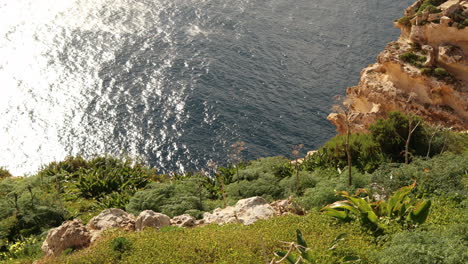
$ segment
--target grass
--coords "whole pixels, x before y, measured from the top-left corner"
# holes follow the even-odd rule
[[[301,229],[313,253],[317,255],[329,255],[328,248],[335,237],[342,233],[348,233],[347,239],[334,251],[334,255],[330,258],[323,258],[321,263],[338,263],[343,256],[351,254],[360,256],[365,263],[374,263],[367,257],[369,252],[376,250],[380,247],[373,242],[373,237],[363,232],[357,224],[339,224],[333,220],[317,212],[312,212],[306,216],[289,216],[279,217],[268,220],[259,221],[252,225],[248,226],[233,224],[222,226],[212,225],[190,229],[174,228],[164,229],[160,231],[152,230],[146,230],[142,232],[130,233],[119,231],[111,231],[98,243],[89,248],[69,256],[65,256],[55,259],[50,259],[45,263],[156,263],[165,264],[214,263],[218,264],[239,263],[245,264],[254,263],[263,263],[267,260],[271,261],[275,250],[281,249],[284,245],[281,241],[295,241],[295,229]],[[112,241],[116,238],[123,238],[131,242],[132,250],[119,254],[112,250]]]

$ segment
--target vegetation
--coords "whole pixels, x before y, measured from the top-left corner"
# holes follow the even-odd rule
[[[391,196],[388,201],[374,200],[368,191],[364,189],[360,189],[354,196],[344,191],[339,194],[348,200],[338,201],[323,208],[324,213],[343,221],[350,221],[356,219],[365,227],[378,235],[388,231],[389,226],[394,223],[398,223],[404,227],[410,229],[425,222],[429,214],[429,210],[432,202],[428,200],[419,201],[409,197],[416,185],[416,181],[413,185],[402,187]],[[365,193],[365,197],[360,196]]]
[[[111,231],[91,247],[80,251],[69,249],[60,258],[47,260],[47,263],[136,263],[221,263],[250,263],[271,262],[275,251],[285,245],[279,241],[298,240],[291,235],[300,228],[302,241],[311,241],[304,246],[301,241],[287,243],[285,263],[301,256],[305,264],[308,260],[301,250],[306,248],[315,263],[345,263],[358,256],[361,263],[401,263],[406,255],[409,263],[416,263],[416,257],[410,255],[412,250],[437,252],[422,259],[428,263],[458,263],[466,257],[459,246],[464,240],[451,234],[452,230],[466,228],[466,217],[468,174],[468,135],[452,132],[439,126],[429,126],[417,117],[412,117],[396,111],[371,126],[369,134],[349,134],[336,136],[302,162],[293,162],[285,157],[269,157],[247,162],[241,160],[240,155],[245,146],[238,142],[227,167],[210,166],[209,173],[193,173],[168,175],[158,175],[155,170],[129,158],[97,157],[88,160],[78,156],[49,164],[35,175],[25,178],[6,176],[0,180],[0,223],[0,260],[9,263],[30,263],[41,256],[40,246],[48,230],[69,219],[80,218],[85,222],[105,208],[118,207],[135,214],[149,209],[172,216],[187,214],[200,218],[203,212],[235,203],[240,199],[259,195],[270,201],[290,198],[310,212],[305,216],[286,216],[258,222],[250,226],[228,225],[220,227],[216,225],[187,229],[173,227],[134,233]],[[438,251],[428,246],[437,236],[441,236],[441,243],[453,245],[450,249],[442,248]],[[339,246],[335,238],[343,233],[348,233],[345,240],[339,239]],[[356,220],[345,223],[326,216],[330,214],[347,221]],[[394,251],[402,253],[397,256],[387,254]],[[349,168],[353,174],[349,185]],[[274,261],[281,261],[280,252]],[[318,211],[326,205],[324,213]],[[237,237],[244,237],[240,243]]]
[[[9,171],[2,167],[0,167],[0,180],[3,179],[7,178],[12,177],[11,173]]]
[[[431,13],[439,13],[442,11],[438,8],[436,8],[448,0],[425,0],[419,8],[418,7],[417,13],[420,14],[424,12],[425,11],[427,11]]]
[[[289,264],[304,263],[316,263],[317,258],[329,258],[331,255],[320,256],[316,256],[311,253],[312,251],[309,247],[300,230],[296,230],[297,243],[293,242],[289,243],[288,251],[276,251],[275,254],[279,259],[274,258],[269,264],[276,264],[284,262],[288,262]],[[343,233],[337,236],[332,242],[328,251],[332,252],[338,247],[340,242],[343,241],[347,234]],[[359,257],[355,256],[346,256],[341,259],[342,262],[349,263],[359,261]],[[295,251],[298,256],[294,256]]]
[[[404,16],[395,21],[402,25],[407,27],[411,27],[412,26],[411,21],[414,17],[410,16]]]
[[[411,52],[407,52],[400,55],[399,58],[403,61],[419,68],[422,68],[424,65],[424,63],[427,59],[427,57],[423,55],[419,55],[415,53]]]

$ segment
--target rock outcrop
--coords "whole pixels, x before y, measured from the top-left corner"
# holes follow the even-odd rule
[[[249,225],[261,219],[267,219],[271,217],[275,216],[275,210],[266,200],[261,197],[251,197],[243,200],[239,200],[234,207],[230,206],[223,209],[219,208],[215,209],[212,213],[205,213],[203,219],[203,224],[210,224],[214,223],[218,224],[241,223],[245,225]]]
[[[303,215],[307,212],[305,210],[293,201],[292,197],[288,198],[290,199],[285,200],[281,200],[275,201],[271,203],[270,204],[275,211],[275,214],[279,216],[284,215],[294,214],[297,215]]]
[[[141,231],[145,228],[153,228],[160,229],[161,227],[170,226],[171,224],[171,220],[167,215],[159,213],[157,213],[151,210],[145,210],[140,213],[135,223],[135,228],[137,231]]]
[[[132,215],[120,209],[114,208],[110,208],[112,209],[107,209],[103,211],[98,215],[94,217],[88,222],[87,227],[94,230],[100,230],[102,231],[111,228],[120,228],[131,231],[135,229],[135,217]]]
[[[461,131],[468,130],[468,0],[449,0],[437,7],[422,8],[423,0],[419,0],[405,11],[405,17],[401,18],[395,24],[402,32],[398,40],[387,45],[384,51],[378,56],[377,63],[365,68],[361,73],[361,78],[358,85],[347,89],[347,97],[345,101],[351,112],[352,119],[352,131],[366,131],[369,125],[378,119],[386,117],[387,113],[396,110],[421,115],[428,123],[439,124]],[[339,132],[345,132],[345,117],[343,113],[331,113],[328,118],[337,128]]]
[[[132,215],[120,209],[114,208],[110,208],[112,209],[107,209],[103,211],[98,215],[94,217],[88,222],[87,227],[91,235],[91,242],[93,242],[100,237],[102,231],[112,228],[120,228],[129,231],[135,230],[135,217]]]
[[[41,248],[46,256],[57,256],[61,254],[64,250],[69,248],[78,249],[86,247],[91,243],[91,234],[88,230],[82,223],[80,220],[74,220],[72,221],[68,221],[64,223],[60,226],[56,228],[49,230],[47,237],[43,244]]]
[[[196,225],[196,220],[193,216],[186,214],[178,216],[176,216],[171,219],[171,225],[177,226],[180,227],[192,227]]]

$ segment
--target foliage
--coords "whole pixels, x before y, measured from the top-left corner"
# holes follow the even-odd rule
[[[390,243],[381,251],[376,256],[380,263],[385,264],[455,264],[466,263],[468,259],[468,253],[466,249],[468,245],[466,234],[468,233],[468,226],[466,223],[461,225],[454,225],[447,229],[435,230],[428,231],[420,230],[409,232],[402,232],[395,235]]]
[[[130,212],[137,214],[144,210],[151,210],[163,213],[171,217],[187,213],[192,215],[195,217],[200,217],[199,211],[204,211],[204,202],[207,193],[203,187],[202,182],[199,178],[189,178],[169,183],[152,183],[144,190],[138,192],[131,198],[129,203],[126,208]]]
[[[401,187],[409,184],[415,180],[419,183],[416,189],[416,193],[421,196],[441,196],[446,197],[460,201],[466,197],[466,187],[463,183],[463,179],[467,177],[468,167],[468,150],[460,154],[456,154],[448,152],[430,159],[424,159],[420,158],[415,160],[409,165],[399,164],[385,164],[378,170],[372,174],[372,181],[383,187],[385,191],[384,196],[392,192]]]
[[[441,5],[443,3],[447,1],[448,0],[425,0],[418,9],[417,11],[418,15],[427,10],[428,11],[431,13],[438,13],[442,11],[438,8],[437,7]]]
[[[423,55],[419,55],[415,53],[411,52],[407,52],[402,54],[398,57],[405,62],[420,68],[423,67],[423,63],[426,61],[427,57]]]
[[[186,229],[179,228],[160,231],[147,229],[141,232],[129,233],[121,232],[109,233],[98,243],[87,250],[81,251],[69,256],[65,256],[55,259],[51,259],[50,263],[151,263],[179,264],[212,263],[222,264],[235,263],[252,264],[263,263],[283,244],[279,241],[290,241],[295,240],[295,229],[300,229],[304,237],[311,238],[308,244],[315,256],[327,256],[327,258],[319,258],[320,263],[339,263],[343,257],[348,255],[359,256],[364,263],[370,263],[368,257],[370,252],[378,248],[370,236],[360,231],[359,226],[352,224],[337,225],[324,216],[315,211],[305,216],[286,216],[260,221],[248,226],[238,224],[220,225],[212,225],[196,228]],[[108,245],[114,237],[124,237],[133,242],[133,248],[124,255],[120,260],[116,258]],[[347,238],[330,255],[330,244],[340,233],[348,233]]]
[[[365,227],[378,234],[385,230],[390,223],[395,222],[407,227],[412,228],[425,222],[429,214],[429,210],[431,205],[431,200],[426,200],[420,201],[409,197],[409,195],[416,185],[416,181],[413,185],[403,187],[398,190],[386,201],[377,201],[371,202],[367,190],[358,190],[355,195],[350,195],[348,192],[342,191],[338,193],[348,200],[339,201],[324,207],[322,210],[325,214],[344,221],[350,221],[356,219]],[[360,194],[364,194],[367,196],[362,198]]]
[[[10,244],[6,245],[3,252],[0,251],[0,261],[5,260],[12,260],[22,258],[32,258],[40,256],[42,252],[41,253],[40,245],[41,247],[43,237],[29,236],[31,237],[22,238]]]
[[[279,186],[279,182],[285,177],[291,176],[292,172],[289,168],[289,160],[284,157],[269,157],[265,158],[262,158],[252,162],[244,168],[239,170],[239,173],[233,179],[233,183],[226,185],[226,191],[229,198],[236,199],[241,199],[256,196],[262,196],[268,199],[276,199],[283,198],[285,194],[284,190]]]
[[[4,167],[0,167],[0,180],[7,178],[12,177],[11,173],[6,169]]]
[[[379,144],[374,140],[370,134],[352,134],[350,138],[350,149],[352,160],[352,165],[362,172],[373,172],[384,160]],[[317,168],[343,168],[347,166],[347,158],[345,150],[346,139],[346,135],[338,135],[330,140],[316,153],[306,158],[303,165],[306,170],[313,170]]]
[[[398,23],[402,25],[407,27],[411,27],[411,19],[414,17],[408,16],[404,16],[400,18],[397,20],[397,24]]]
[[[320,208],[326,205],[334,202],[340,199],[335,190],[346,190],[352,192],[359,188],[363,188],[370,184],[370,175],[366,174],[362,174],[356,171],[353,172],[354,177],[353,186],[348,186],[347,181],[347,177],[345,174],[333,169],[327,169],[325,170],[317,170],[310,174],[316,182],[315,186],[305,189],[304,194],[300,197],[298,197],[298,201],[301,206],[307,210],[314,208]]]
[[[288,251],[276,251],[275,253],[276,257],[269,264],[278,264],[286,261],[290,264],[311,263],[317,263],[316,260],[320,257],[312,254],[310,249],[300,230],[296,230],[296,238],[297,242],[285,243],[288,244]],[[333,241],[328,251],[332,252],[332,251],[336,249],[340,242],[344,240],[344,237],[348,234],[342,233],[337,236]],[[342,258],[342,263],[350,263],[355,262],[361,260],[356,256],[346,256]],[[329,255],[325,255],[321,257],[326,259],[330,257]],[[297,257],[292,253],[296,253]],[[277,261],[276,258],[281,258]]]
[[[97,197],[101,197],[107,193],[127,191],[133,193],[137,190],[146,186],[155,172],[138,163],[132,165],[133,161],[129,159],[123,160],[117,158],[107,157],[98,157],[88,162],[90,168],[83,168],[79,170],[76,176],[78,179],[76,187],[80,190],[82,196],[86,198]]]
[[[117,237],[112,240],[111,241],[110,246],[112,250],[121,254],[127,251],[131,250],[132,246],[132,242],[127,239],[128,238],[122,237]]]
[[[387,119],[379,119],[369,127],[372,137],[380,146],[382,153],[392,161],[403,162],[404,158],[405,141],[408,134],[408,116],[400,112],[390,112]],[[419,125],[412,135],[412,139],[409,146],[411,155],[413,156],[417,155],[422,156],[427,153],[428,145],[427,139],[423,125]],[[439,150],[437,146],[433,146],[433,150],[435,151]],[[417,118],[418,122],[421,118]]]
[[[450,75],[449,74],[444,68],[442,68],[439,67],[434,69],[434,75],[439,78],[441,78],[441,79],[446,77]]]
[[[61,205],[59,200],[55,194],[44,191],[38,183],[37,177],[31,177],[27,178],[11,178],[0,181],[0,194],[4,198],[0,200],[0,241],[9,241],[14,242],[23,237],[28,237],[32,235],[37,235],[50,228],[61,224],[67,217],[67,213]]]

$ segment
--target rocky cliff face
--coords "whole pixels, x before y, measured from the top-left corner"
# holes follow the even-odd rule
[[[361,78],[358,85],[347,89],[347,96],[345,102],[353,117],[352,131],[364,131],[377,119],[385,117],[388,112],[396,110],[418,114],[430,123],[443,125],[458,130],[468,130],[468,0],[419,0],[405,10],[405,16],[395,22],[395,26],[401,29],[401,37],[396,41],[388,44],[384,51],[379,54],[377,63],[369,66],[361,72]],[[337,128],[339,132],[345,131],[345,115],[338,113],[331,113],[328,118]]]

